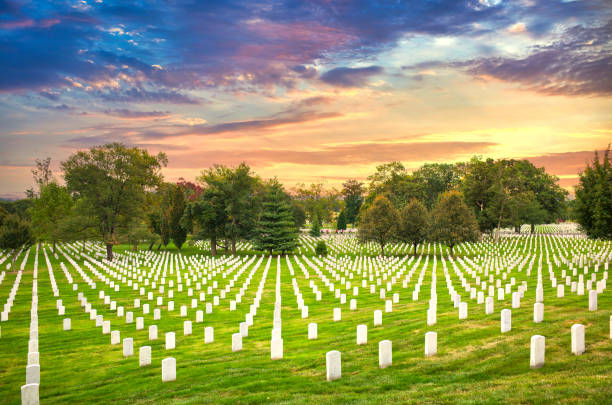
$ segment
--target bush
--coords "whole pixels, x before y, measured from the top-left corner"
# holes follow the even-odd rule
[[[326,256],[328,252],[327,249],[326,243],[322,240],[319,240],[316,245],[315,250],[316,255],[322,256]]]

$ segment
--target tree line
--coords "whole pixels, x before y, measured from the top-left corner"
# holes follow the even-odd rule
[[[163,249],[172,241],[179,251],[189,237],[209,241],[212,254],[217,254],[219,248],[235,254],[238,242],[249,239],[259,251],[287,253],[294,250],[300,230],[308,223],[312,235],[319,236],[321,227],[334,223],[337,229],[358,227],[360,239],[379,242],[382,252],[389,241],[403,241],[415,245],[425,240],[437,240],[451,247],[463,241],[478,239],[480,233],[493,234],[496,229],[524,224],[534,225],[575,217],[591,237],[610,238],[611,223],[612,178],[608,148],[601,163],[598,154],[581,175],[575,201],[568,203],[567,192],[558,185],[558,179],[525,160],[473,158],[469,161],[455,164],[426,164],[411,173],[398,161],[379,165],[366,183],[351,178],[343,183],[341,189],[327,188],[324,183],[301,184],[288,192],[276,179],[262,180],[244,163],[234,167],[216,165],[202,171],[195,181],[164,182],[161,170],[168,164],[165,153],[154,155],[143,149],[112,143],[76,152],[60,164],[65,184],[61,185],[50,170],[50,159],[37,160],[33,173],[36,187],[27,191],[28,199],[0,205],[0,247],[14,250],[38,240],[52,242],[97,239],[105,243],[109,260],[113,259],[113,246],[124,242],[136,248],[140,243],[147,243],[149,249]]]

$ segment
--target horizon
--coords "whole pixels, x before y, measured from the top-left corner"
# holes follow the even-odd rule
[[[168,182],[183,177],[192,182],[201,170],[216,164],[235,165],[244,160],[261,178],[277,177],[286,187],[322,181],[333,187],[350,177],[364,181],[382,162],[401,161],[410,173],[425,163],[455,163],[477,155],[494,158],[526,159],[560,178],[560,186],[572,191],[581,169],[612,142],[612,68],[612,7],[604,1],[478,1],[377,5],[369,2],[264,2],[257,5],[235,2],[154,4],[145,2],[137,5],[97,1],[34,3],[0,0],[0,118],[3,124],[0,133],[0,197],[21,198],[33,183],[31,173],[35,158],[51,157],[53,172],[58,174],[59,163],[75,151],[115,141],[157,152],[166,151],[170,162],[163,172]]]

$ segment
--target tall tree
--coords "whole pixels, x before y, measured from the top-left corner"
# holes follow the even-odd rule
[[[361,214],[358,231],[359,238],[362,242],[373,241],[380,245],[381,253],[384,256],[384,247],[396,237],[397,227],[399,216],[397,211],[389,199],[383,196],[377,196],[369,207],[365,208]]]
[[[289,203],[288,196],[283,189],[281,185],[276,179],[272,179],[266,185],[263,200],[263,209],[258,224],[255,240],[255,245],[258,250],[268,251],[270,255],[274,251],[279,251],[282,253],[293,251],[298,245],[297,240],[298,236],[293,219],[292,209]]]
[[[321,222],[319,218],[318,213],[319,212],[315,211],[313,216],[311,219],[311,224],[310,235],[314,237],[319,237],[321,234]]]
[[[182,247],[186,240],[187,236],[187,230],[182,221],[186,206],[184,190],[178,185],[170,185],[171,202],[168,211],[168,215],[169,235],[180,253]]]
[[[399,213],[398,239],[403,242],[413,244],[413,253],[416,254],[416,249],[417,245],[425,240],[428,234],[429,228],[429,214],[425,205],[416,199],[412,199]]]
[[[259,206],[260,180],[252,173],[250,168],[244,162],[234,168],[221,165],[215,165],[211,168],[202,172],[198,179],[204,186],[206,196],[214,199],[210,201],[225,211],[223,216],[224,224],[220,234],[231,246],[232,253],[236,253],[236,244],[239,239],[246,239],[251,237],[254,231]]]
[[[45,184],[41,184],[39,196],[33,199],[33,204],[30,210],[30,215],[32,220],[32,224],[35,234],[38,239],[47,240],[51,241],[53,246],[53,253],[56,253],[56,242],[63,239],[64,232],[61,223],[67,219],[71,212],[73,202],[69,192],[66,188],[59,185],[54,181]]]
[[[427,209],[431,209],[437,201],[438,196],[444,192],[456,189],[460,183],[460,173],[457,167],[453,164],[446,163],[442,164],[435,163],[431,164],[425,164],[411,175],[419,186],[424,200],[423,201]]]
[[[26,221],[13,214],[11,214],[3,218],[2,226],[0,226],[0,248],[5,249],[10,249],[12,258],[11,259],[13,270],[18,251],[22,247],[26,247],[32,243],[33,243],[34,239],[30,224]]]
[[[338,216],[337,220],[337,224],[336,229],[339,230],[346,230],[347,226],[347,222],[346,217],[345,210],[342,210]]]
[[[458,244],[465,242],[472,242],[478,240],[479,236],[478,224],[473,213],[467,206],[460,192],[454,191],[450,191],[440,195],[439,199],[432,212],[431,238],[436,241],[446,244],[450,249],[451,257],[453,254],[453,248]]]
[[[350,179],[343,183],[342,195],[344,196],[345,207],[344,212],[345,210],[346,223],[355,224],[362,204],[364,200],[363,196],[365,192],[364,183],[358,181],[354,179]]]
[[[113,246],[118,240],[118,232],[132,220],[143,215],[143,207],[146,189],[159,185],[162,181],[161,166],[167,164],[167,159],[163,152],[154,157],[145,150],[134,147],[131,148],[119,143],[113,143],[94,147],[87,151],[80,151],[72,155],[61,164],[68,190],[74,193],[84,201],[83,210],[98,221],[98,232],[100,237],[106,245],[107,255],[107,260],[113,260]]]
[[[51,162],[51,158],[49,157],[43,159],[36,159],[35,162],[36,166],[31,171],[36,184],[38,187],[39,191],[45,186],[50,183],[53,179],[52,169],[50,167]],[[35,198],[37,193],[32,187],[26,191],[28,198]]]
[[[580,174],[579,183],[575,190],[576,199],[573,210],[578,222],[589,237],[593,238],[608,239],[612,239],[612,165],[610,159],[610,146],[608,146],[601,160],[596,151],[593,161],[587,165],[583,172]]]

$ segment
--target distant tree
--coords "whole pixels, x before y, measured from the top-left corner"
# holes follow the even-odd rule
[[[363,183],[353,179],[348,179],[343,185],[342,193],[344,197],[345,207],[344,212],[345,210],[346,223],[355,224],[362,204],[363,204],[365,191]]]
[[[82,208],[85,215],[89,215],[98,221],[98,235],[106,245],[107,257],[109,261],[113,259],[113,246],[118,240],[118,232],[125,228],[129,222],[144,215],[145,191],[160,184],[162,179],[161,167],[167,163],[167,157],[162,153],[152,157],[146,150],[133,147],[131,148],[119,143],[93,147],[87,151],[80,151],[72,155],[61,164],[68,190],[74,193],[83,200]]]
[[[610,159],[610,146],[608,146],[601,161],[597,152],[596,152],[593,160],[580,175],[578,185],[575,189],[575,195],[576,199],[573,207],[573,211],[579,223],[589,237],[603,239],[612,239],[612,165]]]
[[[63,239],[65,233],[60,225],[64,221],[71,215],[73,202],[69,192],[66,187],[59,186],[54,180],[46,184],[41,184],[38,197],[33,198],[33,204],[30,211],[34,233],[38,239],[47,240],[51,241],[53,246],[53,253],[56,253],[56,242]]]
[[[308,219],[312,222],[313,218],[316,214],[321,222],[328,222],[332,220],[334,212],[338,212],[342,206],[341,194],[335,188],[326,189],[323,182],[315,183],[308,186],[304,184],[299,184],[294,191],[294,198],[301,202],[307,214]]]
[[[384,247],[395,238],[399,216],[397,211],[389,199],[383,196],[377,196],[369,208],[368,206],[360,215],[359,230],[359,238],[362,242],[373,241],[379,244],[381,249],[381,254],[384,255]]]
[[[337,225],[336,229],[339,230],[346,230],[347,226],[346,216],[345,211],[347,209],[343,210],[342,210],[338,216],[337,221]]]
[[[431,209],[436,202],[439,195],[444,192],[456,189],[460,183],[460,173],[457,167],[453,164],[443,163],[445,164],[432,163],[427,163],[413,173],[412,176],[418,185],[423,197],[423,202],[427,209]]]
[[[316,210],[311,220],[311,226],[310,235],[314,237],[319,237],[321,233],[321,225],[319,217],[317,212]]]
[[[50,166],[52,158],[48,157],[44,159],[36,159],[35,161],[36,167],[31,171],[34,179],[39,189],[39,191],[53,180],[53,175]],[[33,198],[37,195],[36,191],[32,187],[26,191],[28,198]]]
[[[294,198],[291,199],[291,204],[293,215],[295,225],[298,230],[302,228],[305,224],[306,220],[306,212],[302,203]]]
[[[217,254],[217,249],[218,241],[224,236],[225,226],[227,219],[227,215],[223,201],[223,197],[219,191],[213,188],[206,188],[198,199],[192,203],[188,205],[185,214],[185,221],[196,226],[199,232],[194,236],[198,239],[210,239],[211,253],[213,256]]]
[[[325,242],[322,240],[318,240],[315,246],[315,254],[319,256],[326,256],[328,252],[327,246]]]
[[[137,251],[140,243],[148,241],[152,239],[152,234],[145,223],[142,221],[135,221],[130,224],[127,234],[127,240],[128,244],[132,246],[133,251]]]
[[[274,251],[279,251],[282,253],[293,251],[297,246],[297,233],[293,219],[292,209],[288,201],[287,195],[278,181],[275,178],[266,184],[263,200],[263,210],[258,223],[255,241],[255,245],[258,250],[268,251],[270,255]]]
[[[431,238],[438,242],[444,243],[449,246],[451,257],[453,254],[453,249],[455,245],[465,242],[472,242],[478,240],[479,236],[478,224],[473,213],[467,206],[460,192],[454,191],[450,191],[442,194],[432,212]]]
[[[425,240],[429,231],[429,214],[425,205],[416,199],[412,199],[399,213],[398,239],[403,242],[412,244],[414,254],[416,254],[416,249],[417,245]]]
[[[182,221],[186,206],[184,191],[179,185],[172,185],[171,190],[171,203],[169,207],[168,213],[169,235],[180,253],[181,249],[187,238],[187,230]]]
[[[17,216],[17,215],[12,214],[4,217],[2,225],[0,228],[0,248],[5,249],[11,249],[11,255],[12,267],[14,270],[14,266],[18,251],[22,246],[25,247],[33,243],[34,239],[30,224]]]

